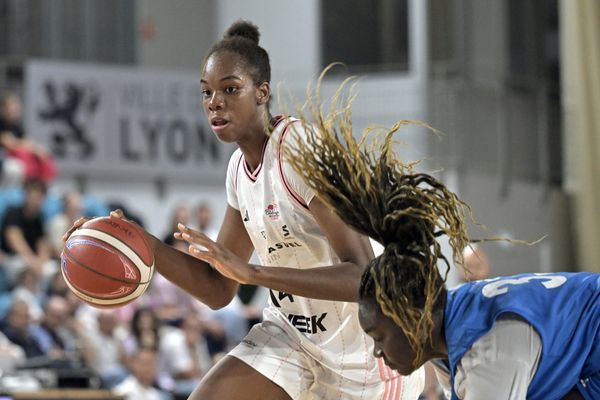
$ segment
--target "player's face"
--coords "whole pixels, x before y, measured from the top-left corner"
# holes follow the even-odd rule
[[[374,353],[375,357],[381,357],[388,366],[403,375],[408,375],[415,370],[414,364],[415,354],[406,336],[393,320],[385,316],[376,302],[370,299],[361,299],[359,306],[359,320],[362,328],[375,341]]]
[[[234,53],[226,51],[222,51],[217,53],[213,53],[207,60],[202,73],[201,86],[204,110],[213,131],[222,142],[242,142],[252,128],[262,126],[263,117],[260,106],[266,104],[265,95],[268,100],[269,90],[268,82],[257,86],[248,72],[247,67],[242,58]]]

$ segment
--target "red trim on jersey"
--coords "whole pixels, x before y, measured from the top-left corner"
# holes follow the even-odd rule
[[[265,150],[269,140],[269,137],[267,137],[267,140],[265,140],[261,154],[261,160],[257,168],[253,171],[251,171],[249,166],[245,159],[244,160],[243,164],[246,175],[253,183],[257,180],[259,174],[262,169],[264,158],[264,156]]]
[[[384,384],[384,394],[382,398],[382,400],[391,400],[389,396],[390,392],[390,382],[387,376],[386,370],[387,370],[382,359],[378,358],[377,360],[379,369],[380,377]]]
[[[270,134],[265,141],[261,154],[261,160],[257,168],[253,171],[251,171],[250,167],[247,163],[244,158],[244,170],[248,178],[254,183],[258,178],[259,173],[262,169],[264,158],[265,150],[269,140]],[[280,122],[284,119],[282,115],[274,116],[275,123],[273,128],[277,127]]]
[[[398,400],[402,399],[402,391],[403,381],[404,377],[397,372],[388,367],[381,358],[377,359],[380,377],[384,384],[384,393],[381,400]]]
[[[396,399],[398,400],[402,398],[402,388],[403,384],[404,376],[400,375],[401,374],[395,373],[397,374],[396,381],[397,379],[396,386]]]
[[[308,211],[310,211],[309,207],[301,196],[293,190],[293,189],[287,182],[283,171],[282,152],[283,141],[288,129],[294,122],[298,122],[300,120],[294,120],[287,125],[282,133],[280,137],[279,143],[278,160],[278,167],[281,179],[284,185],[284,187],[289,197],[297,204],[301,207]]]

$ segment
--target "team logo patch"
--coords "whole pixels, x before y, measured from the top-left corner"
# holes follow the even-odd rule
[[[253,341],[248,339],[244,339],[243,341],[242,339],[242,343],[248,346],[249,347],[253,348],[257,347],[257,344]]]
[[[278,220],[280,215],[280,213],[277,204],[273,203],[267,206],[265,210],[265,215],[269,217],[272,220]]]

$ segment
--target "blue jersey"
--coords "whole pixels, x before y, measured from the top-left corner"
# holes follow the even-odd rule
[[[462,357],[476,341],[489,331],[497,318],[502,314],[509,313],[517,314],[533,326],[540,336],[542,344],[542,354],[535,374],[529,386],[527,399],[551,400],[561,398],[580,382],[600,371],[600,275],[589,273],[552,273],[548,274],[525,274],[468,283],[448,293],[448,300],[445,310],[445,334],[447,343],[451,383],[453,389],[455,369]],[[453,399],[457,398],[453,391]]]

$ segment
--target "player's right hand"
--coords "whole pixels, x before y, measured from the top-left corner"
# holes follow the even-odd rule
[[[64,234],[62,238],[63,242],[66,242],[70,236],[74,231],[78,229],[86,222],[97,217],[82,217],[75,221],[71,228]],[[113,218],[125,219],[123,211],[119,209],[117,209],[110,212],[110,217]]]
[[[82,217],[75,221],[71,228],[64,234],[62,238],[63,242],[66,242],[70,236],[74,231],[78,229],[86,222],[93,218],[87,217]]]

